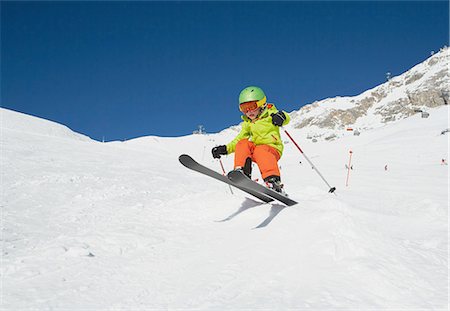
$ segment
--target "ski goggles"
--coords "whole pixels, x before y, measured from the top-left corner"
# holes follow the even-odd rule
[[[250,111],[252,111],[258,108],[258,107],[262,107],[266,102],[266,97],[264,97],[264,98],[258,101],[255,101],[245,102],[239,105],[239,108],[241,112],[246,113]]]

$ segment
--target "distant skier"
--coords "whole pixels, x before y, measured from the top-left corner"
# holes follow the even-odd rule
[[[267,103],[266,95],[261,88],[255,86],[251,86],[242,90],[239,97],[239,109],[243,113],[240,133],[228,144],[217,146],[212,149],[212,154],[214,158],[220,158],[221,155],[226,155],[235,152],[234,165],[234,169],[242,170],[244,174],[251,178],[252,165],[252,161],[256,162],[260,170],[262,176],[268,187],[273,189],[278,192],[284,193],[278,165],[278,161],[282,155],[284,146],[280,136],[280,132],[279,127],[289,123],[290,117],[287,113],[277,109],[273,104]]]

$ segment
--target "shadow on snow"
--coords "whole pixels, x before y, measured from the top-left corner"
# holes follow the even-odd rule
[[[247,210],[254,207],[263,205],[268,203],[265,203],[246,198],[239,209],[235,212],[224,219],[217,221],[218,222],[223,222],[228,221],[234,218],[234,217]]]
[[[235,212],[227,217],[221,220],[215,221],[218,222],[224,222],[228,221],[232,219],[241,213],[249,209],[259,206],[264,205],[270,203],[265,203],[246,198],[239,209]],[[269,224],[270,224],[273,219],[286,207],[285,205],[277,204],[272,204],[272,205],[269,216],[260,224],[254,228],[252,229],[256,229],[265,227]]]
[[[287,206],[279,204],[273,204],[270,211],[270,215],[260,224],[254,228],[252,229],[257,229],[265,227],[284,209],[287,207]]]

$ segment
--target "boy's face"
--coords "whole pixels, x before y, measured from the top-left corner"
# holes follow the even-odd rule
[[[259,107],[253,110],[249,111],[248,110],[245,114],[246,116],[252,120],[253,120],[258,117],[259,114],[261,110],[261,108]]]

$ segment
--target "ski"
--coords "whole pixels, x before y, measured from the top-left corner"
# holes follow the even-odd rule
[[[179,160],[181,164],[190,169],[208,176],[225,183],[233,186],[267,203],[273,201],[274,199],[267,195],[256,190],[246,187],[243,185],[237,184],[232,181],[227,177],[197,162],[191,157],[185,154],[179,155]]]
[[[234,183],[243,187],[248,190],[252,190],[258,193],[262,193],[271,197],[289,206],[299,203],[295,201],[280,193],[266,187],[252,180],[246,176],[240,171],[232,171],[228,173],[228,178]]]

